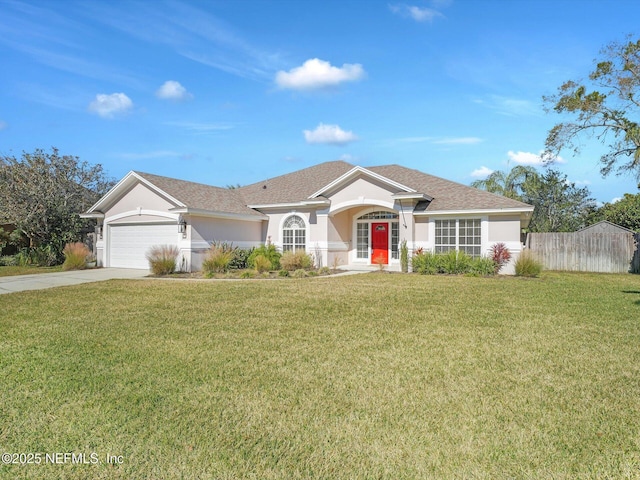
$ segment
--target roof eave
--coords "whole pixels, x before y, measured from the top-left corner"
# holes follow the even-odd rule
[[[415,200],[422,201],[420,200],[428,201],[432,201],[434,198],[426,194],[420,193],[406,192],[408,193],[398,193],[392,194],[392,198],[399,200]]]
[[[519,213],[529,215],[533,213],[534,207],[529,207],[500,208],[482,209],[462,209],[440,210],[427,210],[413,213],[414,216],[435,216],[473,214],[473,215],[490,214],[508,214]]]
[[[101,212],[95,211],[94,212],[88,213],[83,213],[79,214],[80,218],[87,219],[103,219],[105,216],[105,214]]]
[[[217,211],[202,209],[197,209],[186,207],[171,208],[170,212],[186,215],[214,218],[234,219],[236,220],[260,222],[265,220],[269,217],[257,211],[256,214],[245,214],[229,212]]]
[[[248,208],[259,210],[264,209],[290,208],[303,207],[329,206],[331,203],[330,201],[325,199],[326,200],[306,200],[295,202],[278,203],[266,204],[257,204],[247,205]]]

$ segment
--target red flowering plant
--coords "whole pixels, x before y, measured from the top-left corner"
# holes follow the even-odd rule
[[[491,254],[495,267],[495,273],[497,274],[504,265],[509,262],[511,258],[511,254],[505,243],[500,242],[495,244],[491,248]]]

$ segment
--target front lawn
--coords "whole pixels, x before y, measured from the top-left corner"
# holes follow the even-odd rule
[[[23,275],[45,273],[57,272],[62,271],[62,265],[49,267],[31,266],[0,266],[0,277],[9,276]]]
[[[365,479],[640,478],[640,276],[547,273],[538,279],[368,274],[282,281],[115,281],[4,295],[0,315],[0,453],[41,453],[40,464],[0,465],[0,478],[77,479],[235,479],[334,478]],[[11,461],[29,457],[2,456]]]

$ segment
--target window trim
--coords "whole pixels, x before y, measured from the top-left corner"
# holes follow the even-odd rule
[[[475,258],[485,256],[485,246],[487,243],[487,232],[488,224],[486,226],[487,218],[474,216],[468,217],[464,217],[446,217],[433,219],[433,252],[437,253],[453,250],[466,252],[465,248],[469,248],[479,247],[479,254],[469,254]],[[479,222],[480,231],[478,236],[472,235],[479,238],[479,244],[473,244],[461,243],[460,226],[460,221],[475,221]],[[450,222],[455,222],[455,237],[448,236],[447,238],[453,238],[454,243],[438,243],[438,223],[443,221]],[[451,228],[450,226],[445,228]]]
[[[303,250],[306,253],[309,243],[309,224],[307,218],[299,212],[293,211],[283,217],[280,222],[279,229],[280,240],[279,244],[281,252],[292,251],[294,252]],[[296,249],[296,243],[295,232],[293,235],[293,250],[285,250],[285,224],[293,217],[298,217],[303,222],[303,228],[295,229],[291,229],[294,233],[297,229],[303,231],[305,236],[304,241],[304,248],[298,247]]]

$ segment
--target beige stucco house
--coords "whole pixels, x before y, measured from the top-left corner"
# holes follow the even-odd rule
[[[181,270],[199,270],[206,251],[213,242],[231,242],[236,246],[247,248],[271,242],[283,251],[303,249],[314,256],[318,265],[349,267],[353,268],[385,264],[391,269],[399,268],[399,246],[404,239],[411,252],[419,248],[438,252],[457,248],[475,256],[487,255],[493,244],[504,241],[516,259],[521,249],[521,230],[529,223],[533,206],[397,165],[378,166],[365,168],[340,161],[325,163],[235,189],[222,188],[132,171],[82,216],[98,220],[98,261],[105,267],[148,268],[145,252],[153,245],[170,244],[179,247]]]

